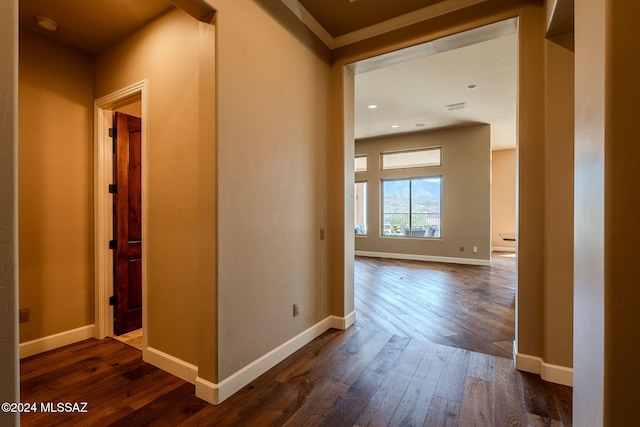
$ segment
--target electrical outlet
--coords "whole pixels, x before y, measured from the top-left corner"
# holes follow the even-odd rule
[[[460,252],[464,252],[464,246],[460,246]]]
[[[19,322],[21,323],[28,322],[30,319],[30,308],[26,308],[24,309],[20,309],[19,312]]]
[[[473,249],[473,253],[477,253],[478,251],[478,250],[477,246],[474,246]]]
[[[320,240],[324,240],[325,238],[325,232],[324,228],[320,228],[320,232],[319,234]]]
[[[295,317],[299,315],[299,304],[293,304],[293,316]]]

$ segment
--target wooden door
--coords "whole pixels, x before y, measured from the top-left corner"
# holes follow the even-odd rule
[[[142,237],[141,194],[142,187],[141,136],[141,119],[121,113],[114,113],[114,174],[115,188],[110,189],[114,194],[114,263],[114,333],[120,335],[142,327]]]

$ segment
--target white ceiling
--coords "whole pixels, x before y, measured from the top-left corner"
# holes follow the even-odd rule
[[[457,126],[475,123],[486,123],[491,125],[491,145],[494,150],[516,147],[517,85],[517,33],[508,35],[401,63],[357,74],[355,80],[355,135],[357,139],[396,133],[403,133],[450,126]],[[465,109],[450,111],[445,105],[465,102]],[[377,109],[368,109],[371,104],[379,105]],[[473,91],[467,88],[471,85],[477,85]],[[423,127],[415,126],[423,123]]]

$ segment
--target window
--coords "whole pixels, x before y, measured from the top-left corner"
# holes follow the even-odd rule
[[[441,148],[428,148],[430,149],[425,149],[397,152],[382,153],[382,170],[409,168],[418,167],[437,166],[441,166]]]
[[[356,156],[354,160],[354,166],[355,172],[366,172],[367,170],[367,157],[368,156],[365,155],[361,156]]]
[[[355,200],[354,213],[355,235],[367,235],[367,182],[356,182],[354,196]]]
[[[442,176],[404,179],[382,180],[382,235],[392,237],[406,237],[439,238],[441,234],[441,200]]]

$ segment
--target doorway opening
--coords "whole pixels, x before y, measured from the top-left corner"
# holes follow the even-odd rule
[[[146,170],[147,146],[146,116],[147,112],[147,81],[144,80],[103,97],[95,101],[95,185],[96,287],[96,334],[99,339],[109,336],[120,335],[143,329],[147,323],[145,307],[147,298],[146,240],[147,232],[147,174]],[[136,135],[135,150],[131,151],[129,146],[119,148],[120,137],[131,132],[118,128],[114,136],[114,129],[121,127],[128,122],[137,123],[138,129],[132,129]],[[123,197],[135,192],[139,202],[136,208],[117,201]],[[138,283],[128,292],[118,291],[115,286],[130,281]],[[137,176],[129,181],[118,182],[117,175],[128,175],[131,169],[136,169]],[[118,173],[118,155],[127,161],[126,171]],[[146,335],[136,332],[142,350],[148,347]],[[128,160],[139,155],[136,165],[128,166]],[[136,312],[128,320],[126,315]],[[116,115],[122,118],[114,123]],[[118,263],[125,266],[119,270]],[[131,157],[130,152],[138,153]]]
[[[512,295],[507,302],[514,311],[517,291],[517,277],[513,257],[494,256],[492,249],[501,241],[498,232],[517,233],[515,173],[506,179],[512,179],[511,218],[507,225],[496,222],[493,183],[486,181],[487,192],[482,209],[486,214],[482,221],[483,235],[492,237],[477,244],[473,238],[455,243],[455,253],[442,251],[453,234],[447,232],[460,227],[455,222],[451,186],[444,189],[440,228],[443,234],[436,239],[429,239],[427,235],[414,236],[411,226],[411,216],[407,214],[407,224],[394,224],[386,219],[382,205],[384,179],[401,178],[399,171],[388,172],[392,177],[383,177],[378,161],[383,152],[396,152],[429,148],[427,130],[459,128],[485,124],[491,125],[491,147],[487,155],[486,178],[492,175],[492,150],[511,150],[514,155],[509,157],[515,171],[517,139],[518,19],[513,18],[408,48],[349,64],[345,72],[353,72],[354,89],[352,94],[354,109],[354,123],[344,124],[353,127],[356,145],[353,151],[356,160],[368,159],[370,174],[355,165],[354,192],[360,196],[358,201],[369,200],[368,207],[355,207],[353,212],[346,212],[347,218],[354,217],[355,241],[355,254],[373,257],[420,261],[438,261],[482,265],[484,270],[497,268],[510,270],[513,286]],[[440,176],[443,182],[451,182],[451,174],[443,169],[452,163],[449,151],[442,156],[443,166],[430,174]],[[508,355],[512,349],[512,339],[500,339],[497,350]],[[428,168],[415,168],[402,171],[409,177],[423,176]],[[396,216],[411,211],[412,206],[395,201]],[[402,141],[419,132],[424,142],[411,142],[411,146],[404,146]],[[370,263],[356,267],[355,271],[369,271]],[[367,141],[371,150],[359,148],[358,141]],[[514,335],[516,319],[513,313],[511,325],[507,327]],[[472,268],[460,267],[468,274],[475,275]],[[398,229],[397,233],[384,232],[395,225]],[[368,194],[362,195],[362,187],[367,188]],[[492,117],[480,115],[491,111]],[[365,211],[368,218],[358,218]],[[371,312],[359,318],[372,317]],[[433,76],[438,83],[429,82]],[[515,245],[511,249],[516,258]],[[354,286],[359,283],[355,277]],[[355,161],[348,158],[344,162]]]

